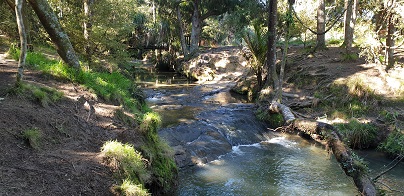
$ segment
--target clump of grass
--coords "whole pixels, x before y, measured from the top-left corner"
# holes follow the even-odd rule
[[[145,163],[146,159],[144,159],[140,152],[134,149],[133,145],[127,144],[123,144],[117,141],[108,141],[102,146],[101,151],[103,154],[107,163],[111,165],[118,173],[121,179],[128,179],[132,182],[138,184],[142,184],[149,181],[151,175],[147,172]]]
[[[26,140],[27,142],[32,148],[37,149],[40,147],[40,141],[42,136],[41,131],[37,128],[30,128],[32,129],[28,129],[22,132],[22,138]]]
[[[157,131],[161,125],[161,118],[157,113],[153,112],[148,112],[144,114],[143,119],[140,125],[140,130],[150,138],[151,138],[155,135],[157,135]]]
[[[396,129],[390,133],[386,139],[386,140],[381,143],[377,148],[383,151],[386,152],[392,156],[396,157],[394,156],[404,155],[404,136],[403,132],[397,129]]]
[[[377,137],[377,129],[374,125],[367,123],[362,123],[357,120],[357,119],[352,119],[347,123],[340,123],[336,124],[336,126],[344,137],[344,139],[348,144],[350,146],[353,148],[357,148],[361,149],[370,147],[375,141]]]
[[[149,196],[152,195],[148,193],[146,189],[144,189],[142,185],[136,184],[131,181],[132,180],[125,179],[120,186],[117,186],[116,188],[122,195],[127,196]]]
[[[341,44],[343,40],[334,38],[328,40],[328,44],[333,45],[340,45]]]
[[[64,94],[61,92],[57,91],[57,90],[52,88],[39,86],[27,83],[22,82],[17,86],[11,89],[10,92],[11,93],[18,96],[27,97],[39,102],[42,106],[47,107],[50,103],[54,103],[62,99]]]
[[[345,53],[343,54],[342,55],[342,61],[345,62],[349,62],[356,61],[359,57],[357,54],[353,53]]]

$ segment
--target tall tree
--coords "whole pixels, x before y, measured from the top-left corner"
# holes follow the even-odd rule
[[[278,91],[280,87],[278,78],[276,70],[276,35],[277,13],[277,0],[269,0],[268,9],[269,14],[268,15],[268,41],[267,60],[268,76],[266,84],[266,86],[271,87],[273,88],[276,93]]]
[[[69,65],[77,69],[79,69],[80,66],[78,58],[67,34],[63,30],[59,22],[57,17],[51,8],[46,0],[28,0],[33,9],[41,22],[45,29],[48,33],[51,39],[55,45],[58,53],[63,60]]]
[[[317,19],[317,38],[316,47],[317,49],[321,49],[326,48],[325,41],[325,33],[321,33],[326,31],[326,25],[325,21],[326,17],[325,12],[325,0],[318,0]]]
[[[19,85],[22,80],[25,63],[27,52],[27,39],[25,31],[23,15],[23,1],[25,0],[15,0],[15,7],[16,19],[18,27],[19,37],[20,37],[21,49],[18,66],[17,81],[17,85]]]
[[[351,49],[352,48],[354,32],[356,21],[358,8],[359,0],[345,0],[345,11],[346,9],[344,16],[344,38],[343,47],[344,45],[348,53]]]
[[[92,58],[92,51],[90,38],[92,30],[92,5],[94,0],[83,0],[84,16],[83,33],[85,41],[86,42],[85,47],[86,59],[88,63],[88,66],[91,66]]]

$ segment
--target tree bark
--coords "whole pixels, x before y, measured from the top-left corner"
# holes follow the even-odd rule
[[[86,59],[88,63],[88,66],[91,66],[92,60],[92,53],[91,42],[92,24],[92,12],[91,8],[94,0],[83,0],[84,15],[85,19],[83,26],[83,35],[86,42],[85,51],[86,55]]]
[[[24,17],[22,13],[23,7],[23,1],[25,0],[15,0],[15,7],[16,19],[18,27],[19,34],[20,40],[21,48],[18,66],[17,79],[17,85],[19,85],[23,79],[23,75],[25,63],[27,52],[27,41],[25,29],[24,24]]]
[[[201,32],[201,19],[199,7],[199,0],[193,0],[193,6],[192,23],[191,37],[190,39],[191,41],[190,48],[189,52],[191,56],[195,55],[199,50],[199,43]]]
[[[177,17],[179,28],[181,46],[183,51],[184,57],[187,57],[189,55],[189,51],[188,46],[186,42],[185,36],[184,35],[184,31],[182,21],[182,17],[180,9],[180,8],[179,4],[176,9],[177,9]]]
[[[267,58],[268,76],[266,84],[266,86],[272,87],[276,93],[279,89],[279,82],[276,70],[276,34],[277,12],[277,0],[271,0],[269,1],[268,10],[269,14],[268,15],[268,43]]]
[[[317,19],[317,32],[325,32],[326,29],[325,26],[325,1],[323,0],[318,0]],[[322,34],[317,34],[317,40],[316,49],[322,49],[326,48],[325,41],[325,33],[324,34],[320,33]]]
[[[51,39],[55,45],[58,53],[65,63],[77,69],[81,68],[78,59],[68,36],[63,30],[59,22],[57,17],[51,8],[46,0],[28,0],[48,34],[49,34]]]
[[[272,102],[269,108],[270,112],[282,113],[287,125],[287,130],[292,132],[296,131],[301,132],[310,136],[321,143],[325,140],[328,147],[330,147],[336,159],[340,164],[346,175],[352,177],[357,188],[360,193],[367,196],[373,196],[377,195],[377,192],[375,186],[370,177],[367,176],[366,171],[364,171],[359,163],[354,159],[352,150],[343,143],[339,134],[337,130],[333,126],[326,123],[319,122],[299,119],[295,118],[290,108],[284,105],[277,102]]]
[[[395,62],[394,55],[395,40],[394,37],[395,30],[394,17],[393,13],[391,13],[388,20],[388,28],[386,42],[386,47],[387,45],[386,52],[386,56],[387,62],[386,71],[394,67]]]
[[[357,12],[359,1],[360,0],[346,0],[345,3],[345,7],[346,11],[344,17],[344,41],[343,45],[347,51],[348,52],[350,52],[352,48],[354,32],[356,22]],[[351,3],[349,2],[352,1]]]

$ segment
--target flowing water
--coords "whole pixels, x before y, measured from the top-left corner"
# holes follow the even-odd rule
[[[137,75],[139,84],[143,86],[149,106],[162,116],[163,127],[158,133],[174,148],[177,165],[180,167],[178,195],[305,195],[359,195],[351,179],[345,175],[333,156],[328,155],[325,149],[313,143],[296,136],[271,132],[262,122],[256,120],[254,114],[254,105],[247,103],[242,98],[233,96],[228,90],[233,83],[229,81],[222,81],[211,83],[198,84],[188,81],[184,78],[173,73],[166,73],[147,72]],[[404,176],[403,168],[398,175]]]

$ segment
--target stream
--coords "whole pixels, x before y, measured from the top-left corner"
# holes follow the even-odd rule
[[[197,195],[306,195],[359,195],[351,178],[346,176],[332,155],[329,155],[323,147],[294,135],[271,132],[266,125],[256,119],[254,115],[254,105],[248,102],[242,97],[230,93],[229,88],[235,83],[231,81],[217,81],[200,84],[189,81],[185,78],[174,73],[158,73],[149,68],[147,72],[139,72],[136,76],[138,84],[142,86],[149,106],[162,117],[162,127],[158,134],[174,149],[176,162],[180,169],[179,176],[179,185],[176,195],[180,196]],[[404,172],[402,168],[400,178],[404,177]]]

